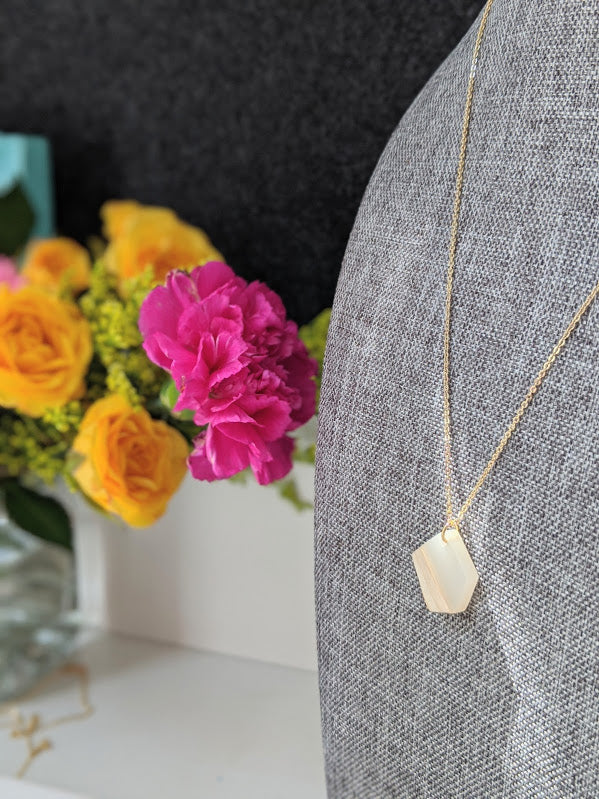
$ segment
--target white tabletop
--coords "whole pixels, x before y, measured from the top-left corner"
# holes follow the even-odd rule
[[[95,799],[316,799],[325,798],[317,680],[316,673],[103,634],[86,645],[75,659],[88,665],[91,673],[91,699],[96,711],[91,718],[62,726],[49,732],[54,748],[38,756],[27,774],[26,781]],[[25,710],[49,720],[79,709],[76,686],[60,683],[26,705]],[[23,761],[24,742],[10,740],[6,730],[0,730],[0,776],[11,777]],[[3,788],[2,798],[10,799]]]

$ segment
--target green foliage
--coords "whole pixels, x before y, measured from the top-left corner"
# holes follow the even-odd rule
[[[316,446],[315,442],[303,447],[297,444],[293,452],[293,462],[314,464],[315,460]]]
[[[24,190],[18,183],[7,193],[0,198],[0,253],[11,256],[16,254],[26,243],[28,239],[35,220],[34,213]]]
[[[330,322],[331,308],[326,308],[310,322],[299,328],[299,336],[305,344],[311,357],[317,360],[319,367],[316,378],[317,386],[317,412],[320,396],[320,389],[326,342]],[[293,504],[298,511],[313,508],[312,503],[302,498],[295,480],[290,477],[277,483],[277,489],[282,497]],[[315,441],[302,440],[301,429],[298,436],[296,433],[296,441],[293,453],[293,463],[304,463],[313,464],[315,461],[316,445]]]
[[[229,482],[232,482],[241,485],[246,485],[251,476],[253,479],[253,475],[249,467],[228,478]]]
[[[0,486],[3,491],[7,513],[10,519],[21,528],[47,541],[71,550],[73,545],[73,532],[70,518],[61,504],[51,497],[45,496],[31,489],[24,486],[17,480],[5,480]]]
[[[170,415],[168,418],[168,422],[170,426],[175,428],[187,441],[192,448],[194,439],[204,430],[206,429],[206,426],[202,427],[198,427],[193,421],[178,418],[178,415]]]
[[[171,413],[179,397],[179,392],[172,378],[166,378],[168,379],[164,382],[160,391],[160,401],[166,410],[167,409]]]
[[[299,336],[305,344],[311,357],[318,361],[319,367],[318,373],[316,378],[317,386],[317,409],[320,396],[320,389],[322,374],[322,368],[324,359],[326,342],[330,320],[331,312],[331,308],[327,308],[322,311],[310,322],[299,328]]]
[[[73,490],[78,490],[71,473],[74,467],[72,446],[87,408],[95,401],[109,393],[120,393],[134,406],[149,405],[155,401],[164,379],[163,371],[149,362],[142,347],[142,338],[138,328],[139,309],[150,287],[151,276],[147,275],[130,282],[126,296],[122,299],[117,292],[116,281],[99,260],[94,267],[89,291],[79,298],[78,304],[90,323],[95,353],[86,376],[86,393],[83,399],[70,402],[61,407],[48,409],[41,418],[33,418],[8,409],[0,408],[0,481],[0,488],[4,489],[9,513],[21,527],[43,538],[68,547],[70,534],[66,514],[56,502],[22,485],[22,481],[38,480],[50,486],[61,476]],[[158,416],[169,417],[168,413],[162,408]],[[187,438],[194,436],[187,430]]]
[[[296,481],[291,476],[275,482],[272,485],[283,499],[291,503],[297,511],[310,510],[313,508],[312,503],[302,498],[299,491]],[[246,469],[228,478],[228,481],[240,485],[246,485],[248,481],[253,482],[253,476],[250,469]]]
[[[94,355],[86,377],[86,392],[83,398],[49,410],[40,418],[33,418],[0,407],[0,491],[4,491],[9,515],[23,528],[47,540],[65,546],[71,546],[71,528],[68,516],[59,504],[22,484],[40,480],[50,485],[61,476],[74,491],[79,489],[72,475],[78,457],[72,453],[72,446],[85,413],[92,403],[108,394],[115,393],[124,396],[133,407],[145,407],[154,418],[165,420],[185,437],[189,443],[204,429],[194,425],[192,411],[172,412],[179,396],[175,384],[161,369],[150,362],[144,351],[138,325],[140,307],[152,286],[151,270],[121,286],[99,257],[93,268],[89,290],[77,298],[68,297],[76,302],[89,322],[93,341]],[[317,381],[319,391],[322,365],[331,309],[326,309],[311,322],[300,329],[299,333],[310,354],[320,365]],[[298,432],[293,458],[295,462],[314,463],[315,448],[310,425]],[[275,485],[281,496],[301,511],[312,505],[301,497],[292,476]],[[230,479],[244,483],[250,473],[246,471]]]
[[[296,483],[291,477],[278,483],[277,486],[279,492],[282,498],[292,503],[296,510],[301,511],[313,508],[312,504],[301,497]]]
[[[164,383],[160,391],[160,400],[165,409],[166,409],[176,418],[183,421],[192,421],[195,413],[191,410],[185,410],[176,412],[173,410],[179,398],[179,392],[173,379],[169,377]]]

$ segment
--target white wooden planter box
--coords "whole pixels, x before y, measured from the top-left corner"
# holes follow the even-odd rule
[[[78,501],[70,501],[76,521],[79,605],[85,621],[109,630],[193,647],[308,669],[316,669],[313,574],[312,511],[298,512],[271,487],[261,487],[250,481],[245,486],[228,482],[205,484],[188,477],[171,503],[167,514],[154,526],[146,530],[133,530],[102,518]],[[304,497],[313,500],[313,467],[299,463],[293,471]]]

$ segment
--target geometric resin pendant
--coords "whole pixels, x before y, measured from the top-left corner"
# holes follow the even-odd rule
[[[449,527],[427,541],[411,554],[427,608],[433,612],[454,614],[465,611],[469,603],[479,578],[476,569],[458,529],[454,527]]]

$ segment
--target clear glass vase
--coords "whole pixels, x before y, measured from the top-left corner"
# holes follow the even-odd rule
[[[0,701],[18,697],[27,692],[41,677],[63,663],[71,653],[77,632],[75,613],[75,583],[74,560],[70,552],[42,540],[19,528],[9,520],[0,496]]]

